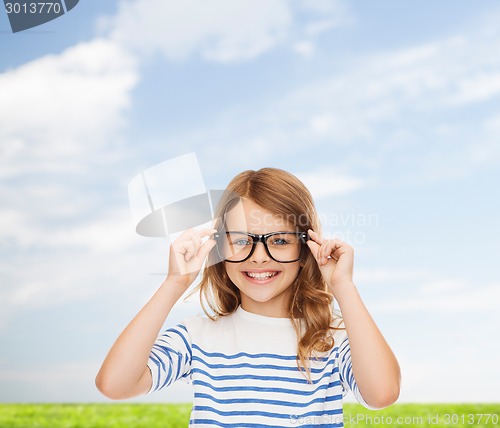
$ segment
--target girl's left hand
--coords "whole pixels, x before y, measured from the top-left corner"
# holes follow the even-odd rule
[[[352,247],[346,243],[338,239],[328,240],[324,239],[316,232],[309,230],[308,233],[311,239],[306,242],[316,260],[323,276],[332,294],[336,285],[343,283],[352,283],[354,256],[354,251]]]

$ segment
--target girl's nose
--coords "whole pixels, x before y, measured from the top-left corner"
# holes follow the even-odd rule
[[[262,242],[258,242],[255,249],[253,255],[252,253],[251,261],[257,263],[263,263],[269,261],[270,258]]]

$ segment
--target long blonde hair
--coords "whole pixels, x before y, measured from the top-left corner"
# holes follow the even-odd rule
[[[310,229],[319,232],[320,224],[311,194],[300,180],[288,172],[274,168],[264,168],[257,171],[249,170],[240,173],[230,182],[219,203],[215,214],[219,222],[240,198],[248,198],[271,213],[282,216],[292,223],[300,231],[306,232]],[[306,372],[306,376],[310,382],[310,370],[308,360],[317,352],[325,352],[333,347],[333,337],[331,333],[333,321],[333,298],[310,251],[306,248],[300,261],[301,268],[295,281],[290,285],[292,289],[287,304],[287,315],[291,320],[298,337],[297,362],[299,369]],[[233,313],[241,303],[240,291],[232,282],[227,275],[224,262],[219,262],[215,247],[209,255],[200,283],[192,293],[200,291],[200,302],[207,316],[213,320]]]

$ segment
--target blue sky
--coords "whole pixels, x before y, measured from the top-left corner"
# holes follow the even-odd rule
[[[32,30],[11,35],[5,13],[0,18],[0,401],[107,401],[94,389],[94,377],[114,339],[160,285],[167,263],[167,242],[135,235],[126,188],[133,177],[150,166],[189,152],[195,152],[208,189],[222,188],[240,170],[274,165],[293,172],[305,181],[315,197],[326,234],[342,236],[356,248],[355,281],[372,314],[400,359],[404,377],[401,401],[500,401],[498,382],[500,378],[498,334],[500,299],[498,197],[500,141],[500,7],[494,2],[441,1],[435,2],[286,0],[183,2],[152,0],[84,1],[64,17]],[[189,389],[181,386],[136,401],[189,401]],[[176,305],[167,324],[199,312],[196,301]]]

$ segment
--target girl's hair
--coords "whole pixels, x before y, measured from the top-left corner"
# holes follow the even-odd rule
[[[228,211],[242,198],[250,199],[261,207],[293,224],[300,231],[305,232],[309,229],[319,232],[320,224],[311,194],[301,181],[291,174],[282,170],[273,168],[264,168],[257,171],[247,170],[237,175],[229,184],[222,196],[216,210],[216,228],[220,228]],[[317,352],[325,352],[333,347],[333,337],[331,333],[333,320],[333,298],[322,276],[314,257],[306,246],[300,261],[300,269],[297,277],[291,285],[292,289],[287,304],[288,316],[291,320],[298,337],[297,362],[299,369],[306,371],[308,380],[310,380],[310,371],[308,360]],[[213,320],[233,313],[241,303],[240,291],[227,275],[224,262],[219,262],[217,250],[215,247],[210,254],[200,283],[193,292],[200,291],[201,305],[207,316]]]

